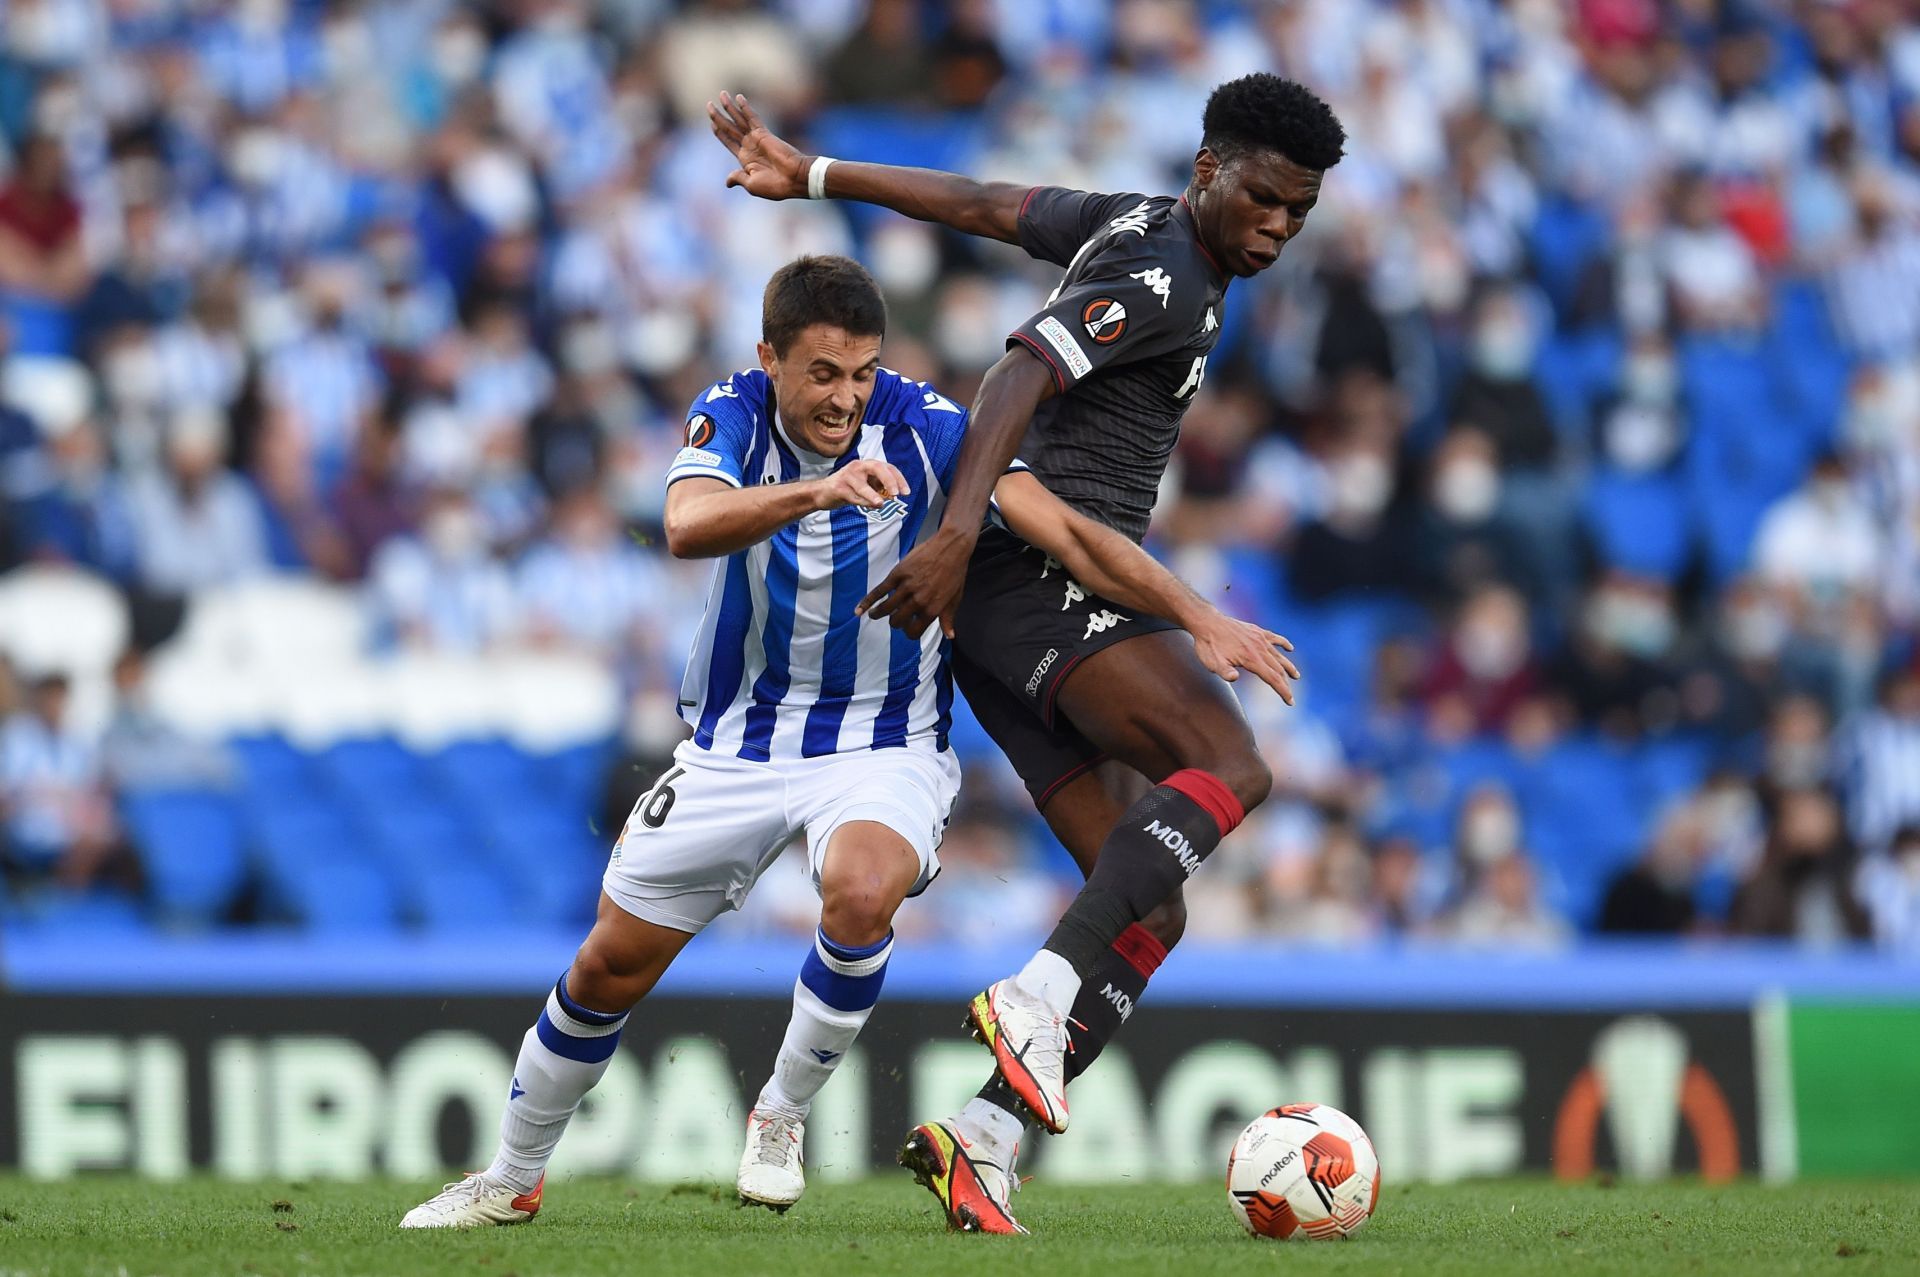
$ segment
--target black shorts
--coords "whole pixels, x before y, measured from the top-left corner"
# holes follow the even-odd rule
[[[979,722],[1018,771],[1038,807],[1042,807],[1060,787],[1101,760],[1105,754],[1054,709],[1054,701],[1067,674],[1084,659],[1122,640],[1179,627],[1155,616],[1125,612],[1114,603],[1084,590],[1055,559],[1008,532],[991,526],[983,531],[969,564],[963,598],[956,617],[952,667],[954,677]]]

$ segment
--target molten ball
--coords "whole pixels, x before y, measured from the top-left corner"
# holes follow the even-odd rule
[[[1369,1220],[1379,1197],[1380,1167],[1369,1137],[1351,1117],[1324,1104],[1290,1104],[1269,1111],[1251,1122],[1237,1139],[1229,1158],[1226,1187],[1235,1217],[1255,1236],[1282,1239],[1332,1240],[1351,1236]]]

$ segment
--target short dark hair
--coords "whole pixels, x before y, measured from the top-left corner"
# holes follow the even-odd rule
[[[1337,164],[1342,156],[1346,133],[1328,104],[1302,84],[1270,73],[1256,72],[1219,85],[1210,96],[1203,117],[1203,145],[1226,163],[1254,149],[1269,149],[1308,170],[1323,171]]]
[[[770,279],[763,297],[763,339],[783,355],[802,331],[812,324],[829,324],[861,336],[885,336],[886,306],[877,283],[859,263],[840,255],[801,256],[778,270]]]

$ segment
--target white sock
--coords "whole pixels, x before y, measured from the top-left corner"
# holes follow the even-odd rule
[[[955,1120],[955,1126],[977,1147],[972,1151],[977,1160],[985,1160],[1009,1171],[1025,1131],[1025,1124],[1016,1116],[995,1104],[977,1096],[969,1101]]]
[[[523,1194],[534,1189],[579,1103],[605,1073],[628,1015],[595,1012],[577,1005],[564,992],[564,978],[555,986],[536,1024],[524,1035],[501,1125],[500,1147],[484,1175]]]
[[[1063,1019],[1071,1009],[1080,989],[1081,979],[1065,957],[1043,948],[1036,953],[1014,979],[1023,991],[1041,1001],[1051,1013]]]
[[[892,933],[873,945],[858,947],[841,945],[817,930],[814,945],[806,958],[795,986],[793,1012],[771,1076],[755,1105],[805,1118],[814,1099],[855,1041],[879,997],[892,944]]]

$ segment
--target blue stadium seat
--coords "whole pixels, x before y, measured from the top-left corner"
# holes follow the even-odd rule
[[[1714,756],[1713,740],[1705,735],[1687,732],[1678,732],[1669,735],[1646,739],[1639,743],[1633,756],[1634,780],[1642,810],[1656,819],[1661,807],[1670,800],[1696,789],[1709,772]]]
[[[1685,493],[1677,479],[1668,475],[1631,475],[1603,467],[1593,474],[1584,502],[1585,521],[1601,563],[1670,583],[1682,573],[1691,554],[1692,529],[1687,525]]]
[[[384,865],[391,865],[397,873],[414,873],[424,866],[472,861],[481,847],[473,823],[458,809],[424,793],[413,803],[385,807],[363,814],[362,822],[371,836],[370,849]]]
[[[582,816],[597,811],[600,805],[608,771],[615,756],[614,742],[609,740],[589,743],[552,753],[529,756],[539,793],[551,804],[568,812],[579,812]]]
[[[505,740],[488,739],[459,742],[446,747],[426,760],[430,769],[448,795],[463,806],[486,810],[515,805],[531,799],[538,785],[535,768],[528,755]]]
[[[392,738],[373,737],[342,741],[321,752],[315,760],[340,797],[355,806],[372,808],[404,804],[433,787],[433,781],[421,759]]]
[[[1633,757],[1629,748],[1591,736],[1570,738],[1551,749],[1523,779],[1518,791],[1529,842],[1544,865],[1551,865],[1566,885],[1569,911],[1582,923],[1589,921],[1608,880],[1637,855],[1645,840],[1647,819],[1634,784]]]
[[[529,903],[522,899],[512,876],[475,864],[451,860],[422,869],[407,879],[408,913],[429,930],[471,930],[510,924],[536,912]]]
[[[154,904],[165,918],[202,923],[215,922],[234,901],[245,881],[248,868],[239,815],[230,796],[212,791],[148,791],[128,793],[120,806],[130,834],[140,854]]]
[[[372,932],[396,929],[401,919],[395,889],[388,875],[367,859],[348,852],[327,860],[282,866],[274,884],[283,907],[294,919],[316,932]]]
[[[1690,502],[1709,577],[1716,586],[1723,585],[1746,570],[1750,561],[1753,541],[1761,521],[1774,498],[1770,493],[1753,491],[1690,476]]]
[[[1606,250],[1612,231],[1604,213],[1564,195],[1549,195],[1542,199],[1530,236],[1531,256],[1536,275],[1562,321],[1570,314],[1583,275],[1600,254]]]
[[[238,737],[228,743],[238,760],[243,783],[243,797],[249,805],[268,801],[301,800],[318,794],[323,783],[310,755],[297,749],[285,739],[274,734],[254,737]]]
[[[1582,332],[1553,334],[1543,343],[1536,361],[1534,380],[1547,404],[1555,426],[1562,438],[1583,449],[1587,443],[1597,405],[1617,387],[1624,345],[1620,332],[1610,328],[1597,328]]]
[[[35,893],[14,903],[7,914],[9,925],[23,931],[56,932],[68,937],[98,935],[105,942],[149,929],[149,923],[139,903],[124,892],[97,887],[83,891],[55,888]]]

